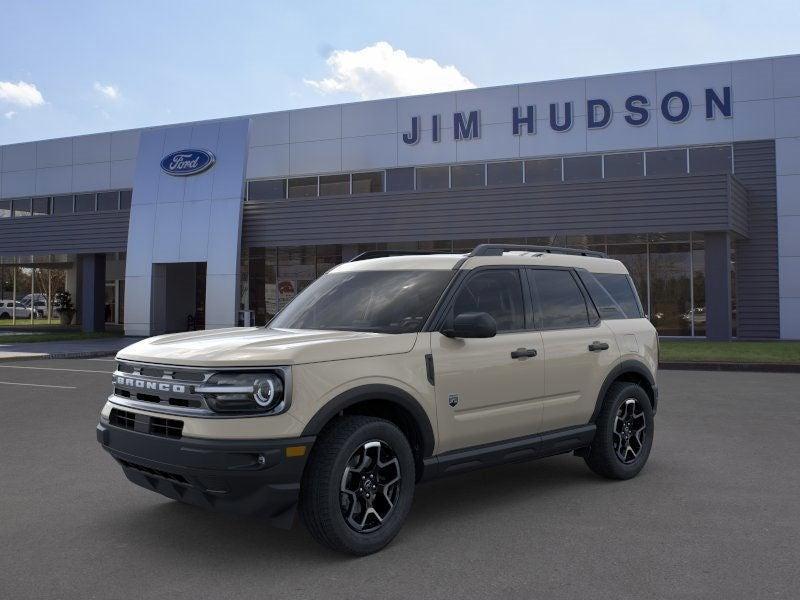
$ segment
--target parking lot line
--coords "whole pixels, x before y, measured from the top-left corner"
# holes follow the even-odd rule
[[[73,369],[50,367],[34,367],[28,366],[6,365],[0,365],[0,368],[15,369],[45,370],[56,371],[78,372],[81,373],[95,373],[107,375],[111,373],[110,371],[91,370],[77,369]]]
[[[51,385],[26,383],[14,382],[0,381],[0,385],[30,386],[35,387],[53,388],[64,389],[77,389],[76,387],[72,386]]]

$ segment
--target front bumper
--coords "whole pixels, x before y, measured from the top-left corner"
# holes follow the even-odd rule
[[[311,436],[287,439],[253,440],[211,440],[192,438],[172,439],[117,427],[101,421],[96,428],[98,442],[120,465],[130,481],[145,488],[176,500],[203,507],[245,515],[266,518],[274,525],[287,528],[293,523],[305,463],[315,438]],[[298,456],[300,447],[305,447],[302,456]],[[286,454],[290,446],[292,457]]]

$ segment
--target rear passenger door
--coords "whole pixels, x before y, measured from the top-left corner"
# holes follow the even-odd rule
[[[532,268],[526,270],[532,295],[536,322],[541,332],[544,350],[546,399],[543,404],[543,430],[548,431],[585,424],[589,421],[601,386],[606,376],[619,357],[619,350],[613,333],[602,321],[577,276],[571,269],[549,268]]]

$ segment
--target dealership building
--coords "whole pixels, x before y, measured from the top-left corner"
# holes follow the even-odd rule
[[[570,246],[602,251],[628,265],[647,313],[662,335],[727,339],[800,339],[800,55],[476,89],[321,107],[0,146],[0,301],[21,300],[40,305],[30,322],[43,319],[86,330],[120,328],[132,336],[264,322],[326,270],[369,249],[464,252],[483,242]],[[64,291],[69,292],[75,311],[63,310]]]

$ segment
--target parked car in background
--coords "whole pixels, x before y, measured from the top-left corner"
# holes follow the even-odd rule
[[[7,300],[2,300],[0,303],[0,319],[11,319],[14,317],[18,319],[29,319],[31,315],[30,309],[24,306],[21,301]]]
[[[48,306],[46,298],[43,294],[36,294],[33,302],[34,318],[45,318],[48,312]],[[31,309],[31,295],[29,294],[20,301],[23,306],[28,309]]]

